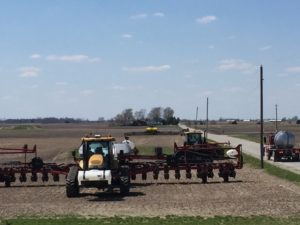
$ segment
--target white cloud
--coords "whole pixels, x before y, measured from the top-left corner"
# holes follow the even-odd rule
[[[165,15],[165,14],[161,12],[158,12],[151,14],[156,17],[164,17]]]
[[[144,13],[139,14],[133,15],[129,18],[132,19],[144,19],[148,17],[148,14]]]
[[[271,45],[267,45],[265,46],[264,46],[260,48],[259,49],[259,50],[264,51],[270,50],[272,47]]]
[[[101,60],[98,58],[93,58],[83,54],[77,54],[75,55],[60,55],[62,56],[54,55],[50,55],[45,58],[49,61],[57,61],[74,62],[97,62]]]
[[[212,22],[218,19],[216,18],[218,17],[211,15],[202,17],[196,19],[196,23],[197,22],[201,24],[207,24]]]
[[[80,91],[80,94],[85,97],[89,96],[93,94],[93,91],[91,90],[82,90],[84,91]]]
[[[39,74],[41,70],[39,68],[35,67],[23,67],[19,69],[20,73],[20,75],[19,76],[23,78],[35,77],[39,76]]]
[[[123,67],[122,70],[128,72],[160,72],[165,71],[170,69],[172,67],[169,65],[162,65],[160,66],[152,66],[136,67]]]
[[[134,36],[133,35],[126,33],[124,34],[122,34],[122,38],[129,39],[130,39]]]
[[[237,59],[224,59],[226,60],[221,60],[218,64],[217,69],[222,71],[235,70],[241,71],[244,72],[248,72],[253,70],[254,68],[254,66],[250,63],[243,60]]]
[[[69,83],[65,82],[56,82],[55,84],[58,86],[65,86]]]
[[[30,57],[30,58],[35,59],[40,59],[42,56],[39,54],[35,53],[36,54],[32,54]]]
[[[110,88],[113,90],[121,91],[126,90],[126,87],[119,85],[114,85]]]
[[[286,70],[286,72],[291,73],[300,73],[300,66],[295,66],[297,67],[288,67]]]

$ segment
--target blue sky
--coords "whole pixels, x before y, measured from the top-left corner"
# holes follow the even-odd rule
[[[300,2],[296,0],[254,0],[250,1],[234,0],[184,0],[124,0],[120,1],[88,0],[54,0],[48,1],[32,0],[22,1],[12,0],[8,1],[0,0],[0,76],[1,80],[0,99],[0,118],[26,118],[51,116],[96,119],[100,117],[111,118],[126,108],[137,110],[144,108],[148,111],[154,106],[173,107],[177,117],[194,119],[196,109],[199,105],[199,118],[205,118],[206,97],[210,97],[210,118],[231,117],[250,119],[259,117],[259,66],[264,64],[265,82],[265,117],[275,117],[275,104],[279,104],[279,117],[300,116],[297,101],[300,97],[300,13]]]

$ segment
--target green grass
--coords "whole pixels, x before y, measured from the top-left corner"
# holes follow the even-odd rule
[[[84,218],[73,218],[69,217],[63,218],[19,218],[15,219],[1,220],[0,225],[70,225],[68,224],[77,225],[81,225],[85,224],[94,225],[107,224],[112,225],[116,224],[131,225],[183,225],[181,224],[190,225],[198,224],[201,225],[288,225],[299,225],[300,221],[300,217],[280,218],[275,218],[262,216],[242,217],[233,217],[229,216],[223,217],[213,217],[209,218],[195,217],[187,217],[169,216],[165,218],[153,217],[127,217],[123,218],[119,217],[101,218],[92,218],[88,219]]]
[[[292,172],[288,170],[284,169],[266,162],[264,162],[264,169],[267,173],[280,178],[290,181],[294,182],[299,185],[300,185],[300,175]],[[252,166],[252,167],[257,168],[261,168],[260,160],[254,157],[244,153],[243,155],[244,157],[244,161]]]
[[[154,155],[154,148],[156,147],[152,146],[139,146],[135,147],[138,149],[138,154],[143,155]],[[166,154],[172,154],[174,152],[173,148],[166,146],[161,146],[163,149],[163,153]]]
[[[15,130],[32,130],[41,129],[41,128],[40,126],[26,125],[15,125],[17,126],[13,126],[12,129]]]
[[[260,143],[260,134],[238,134],[236,135],[230,135],[230,136],[246,140],[258,143]]]

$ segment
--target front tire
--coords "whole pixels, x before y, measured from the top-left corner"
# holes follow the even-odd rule
[[[74,166],[70,168],[66,181],[66,193],[68,198],[78,197],[79,196],[79,192],[78,177],[78,167],[76,166]]]

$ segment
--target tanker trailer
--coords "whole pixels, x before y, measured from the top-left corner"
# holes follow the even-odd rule
[[[267,141],[265,138],[265,151],[267,155],[268,160],[270,160],[273,155],[273,157],[274,162],[285,160],[287,160],[300,161],[300,149],[294,147],[295,145],[295,137],[293,133],[286,131],[278,131],[278,132],[270,134]]]

